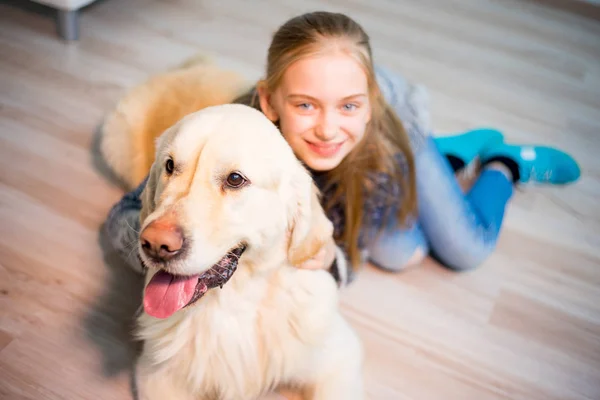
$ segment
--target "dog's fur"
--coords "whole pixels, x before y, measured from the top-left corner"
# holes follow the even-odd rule
[[[145,343],[136,368],[136,381],[140,398],[146,400],[236,400],[253,399],[281,387],[294,387],[303,393],[306,399],[346,400],[363,398],[362,351],[359,339],[339,312],[336,282],[325,270],[305,270],[292,266],[313,256],[332,235],[332,226],[320,206],[317,190],[309,175],[275,127],[262,113],[247,106],[230,104],[206,108],[185,117],[159,137],[148,183],[143,193],[142,230],[155,220],[168,219],[182,227],[188,247],[185,255],[167,264],[171,273],[184,275],[197,274],[207,270],[232,248],[243,242],[249,246],[241,257],[235,274],[223,287],[210,290],[195,303],[164,319],[156,319],[144,313],[139,317],[137,335]],[[234,170],[246,176],[250,183],[239,189],[224,188],[223,181]],[[175,172],[169,177],[165,172],[165,161],[170,155],[175,162]],[[157,270],[140,250],[140,255],[149,267],[146,285]]]
[[[154,159],[154,148],[155,140],[159,135],[186,115],[209,106],[229,103],[252,87],[241,74],[223,68],[212,62],[207,55],[198,54],[177,67],[156,75],[129,91],[106,116],[101,127],[100,154],[116,176],[123,181],[127,189],[132,189],[142,182],[146,176]]]

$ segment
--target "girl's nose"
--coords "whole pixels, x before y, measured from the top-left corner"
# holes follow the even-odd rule
[[[323,141],[328,141],[332,140],[337,136],[339,129],[339,125],[334,116],[329,113],[323,115],[316,131],[317,138]]]

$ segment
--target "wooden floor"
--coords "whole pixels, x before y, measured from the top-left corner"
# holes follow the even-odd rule
[[[528,187],[518,191],[509,208],[497,252],[478,270],[459,275],[430,262],[402,274],[386,274],[372,268],[364,270],[356,283],[342,294],[344,311],[366,345],[368,391],[371,399],[460,400],[509,399],[600,399],[600,206],[595,198],[600,192],[600,21],[526,0],[372,0],[291,1],[102,0],[83,11],[81,41],[66,45],[55,36],[53,20],[45,14],[4,3],[0,8],[0,399],[130,399],[130,363],[135,350],[128,340],[132,314],[139,303],[141,282],[106,251],[99,229],[111,205],[119,199],[123,192],[104,175],[92,152],[96,128],[102,117],[127,88],[199,51],[213,52],[224,65],[238,69],[250,78],[260,77],[270,36],[278,25],[294,14],[318,8],[348,12],[363,24],[372,37],[377,61],[427,85],[431,95],[433,124],[438,135],[483,125],[501,128],[509,141],[546,143],[570,151],[582,165],[583,179],[570,187]]]

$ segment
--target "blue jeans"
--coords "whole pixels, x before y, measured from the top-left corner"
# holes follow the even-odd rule
[[[454,270],[465,270],[477,267],[488,257],[495,247],[500,230],[506,205],[513,192],[512,182],[501,172],[493,169],[484,169],[473,186],[467,193],[463,193],[446,158],[438,151],[433,138],[429,137],[424,145],[415,155],[418,206],[419,212],[417,220],[409,227],[405,229],[395,228],[395,220],[390,220],[385,231],[374,240],[369,249],[371,261],[382,268],[390,270],[400,270],[407,264],[414,253],[418,250],[428,253],[442,264]]]

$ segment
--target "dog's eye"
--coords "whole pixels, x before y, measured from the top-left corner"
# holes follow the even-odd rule
[[[228,186],[232,188],[239,188],[243,186],[247,181],[241,174],[236,172],[231,172],[228,176],[226,180],[227,187]]]
[[[174,171],[174,161],[170,158],[166,161],[165,165],[165,169],[167,173],[167,174],[171,175]]]

